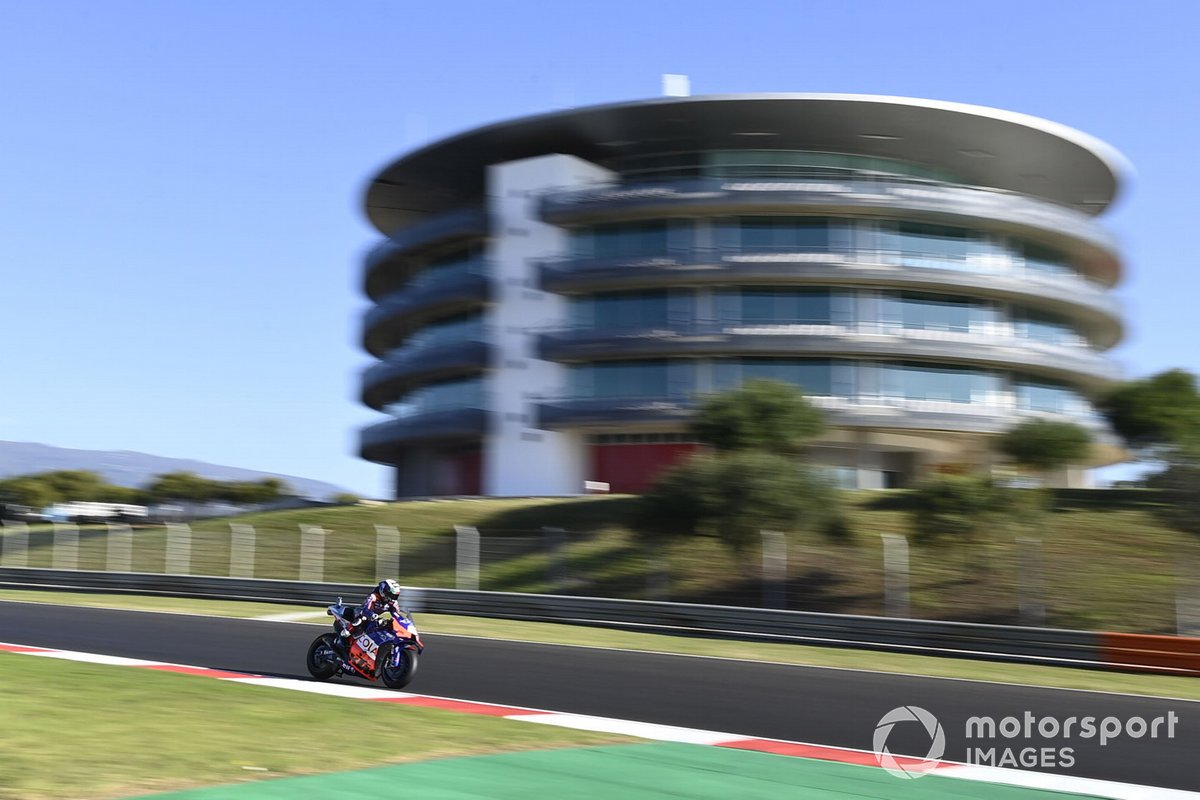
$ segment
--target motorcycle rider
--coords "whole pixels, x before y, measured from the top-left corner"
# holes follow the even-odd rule
[[[356,635],[379,616],[390,612],[395,619],[401,617],[401,612],[398,602],[400,586],[396,580],[386,579],[381,581],[359,607],[351,618],[349,627],[338,625],[341,639],[344,647],[345,641]]]

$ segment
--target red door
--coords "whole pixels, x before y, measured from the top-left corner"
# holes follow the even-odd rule
[[[591,446],[592,466],[592,480],[605,482],[610,485],[610,493],[641,493],[650,487],[658,476],[672,466],[682,461],[697,449],[698,445],[690,443],[656,443],[652,444],[595,444]]]

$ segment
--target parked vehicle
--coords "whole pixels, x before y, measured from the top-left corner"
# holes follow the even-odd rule
[[[336,603],[327,607],[327,614],[334,617],[334,632],[322,634],[311,643],[307,657],[307,669],[316,680],[327,680],[339,674],[355,675],[373,681],[380,681],[390,689],[404,688],[414,677],[423,645],[419,633],[409,613],[403,610],[399,616],[384,614],[364,622],[357,618],[358,608],[344,605],[340,596]],[[341,631],[354,632],[349,636],[343,636]]]

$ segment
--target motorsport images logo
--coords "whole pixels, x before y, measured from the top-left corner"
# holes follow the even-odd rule
[[[946,739],[944,731],[938,719],[931,712],[916,706],[901,706],[888,711],[880,720],[875,729],[873,740],[873,750],[879,765],[890,774],[898,778],[913,779],[920,777],[936,768],[945,752]],[[923,758],[905,757],[897,758],[887,749],[887,740],[896,724],[914,722],[922,725],[930,738],[929,750]]]
[[[1105,748],[1122,739],[1174,739],[1181,717],[1174,711],[1150,718],[1136,716],[1125,718],[1074,715],[1062,718],[1046,715],[1037,715],[1029,710],[997,719],[990,716],[972,716],[965,721],[964,738],[966,757],[963,764],[1018,769],[1070,769],[1076,766],[1077,747],[1086,744]],[[874,731],[873,748],[877,762],[891,775],[905,779],[921,777],[939,766],[946,750],[946,735],[938,719],[931,712],[916,706],[901,706],[891,710],[881,718]],[[925,757],[895,755],[888,749],[888,739],[897,724],[916,723],[922,726],[931,741]]]

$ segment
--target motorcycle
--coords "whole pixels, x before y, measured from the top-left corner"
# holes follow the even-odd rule
[[[338,674],[356,675],[371,681],[380,681],[390,689],[401,689],[411,681],[417,669],[418,657],[423,651],[423,643],[409,613],[403,610],[400,616],[386,615],[391,618],[384,621],[384,615],[372,619],[352,637],[341,637],[341,630],[351,630],[356,621],[354,607],[346,607],[339,596],[337,603],[327,607],[327,614],[335,618],[335,632],[322,634],[313,641],[308,651],[307,666],[310,675],[316,680],[327,680]]]

